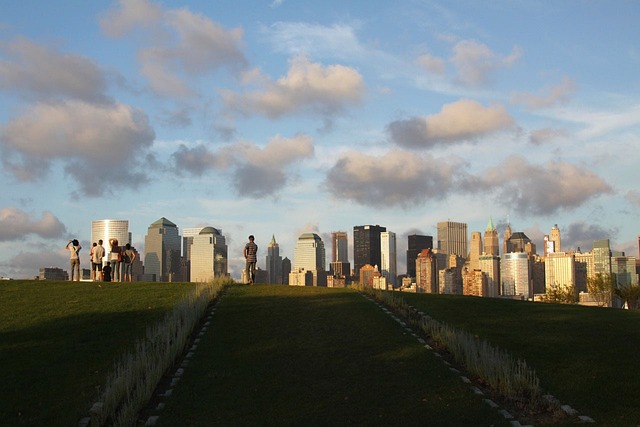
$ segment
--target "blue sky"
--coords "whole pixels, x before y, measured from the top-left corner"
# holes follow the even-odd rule
[[[292,259],[297,236],[308,231],[319,233],[327,243],[332,230],[350,231],[355,225],[379,224],[398,234],[399,271],[405,272],[406,235],[416,233],[436,236],[436,222],[449,220],[469,223],[469,231],[484,231],[491,216],[501,233],[508,220],[514,231],[524,231],[541,249],[543,236],[557,223],[566,249],[590,250],[594,239],[610,238],[613,248],[637,256],[640,161],[640,3],[633,1],[401,1],[393,2],[351,1],[301,2],[287,1],[43,1],[0,2],[0,186],[0,276],[33,277],[41,266],[69,267],[64,245],[75,236],[88,248],[92,219],[129,219],[134,245],[142,251],[148,226],[162,216],[184,228],[209,225],[221,229],[228,240],[231,272],[237,278],[243,265],[242,248],[249,233],[256,235],[262,267],[267,244],[275,234],[282,255]]]

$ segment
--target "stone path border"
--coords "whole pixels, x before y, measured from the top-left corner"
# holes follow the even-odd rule
[[[170,398],[173,392],[173,388],[178,385],[183,375],[185,370],[189,365],[190,361],[198,348],[201,338],[206,332],[210,325],[218,305],[225,295],[221,295],[207,310],[204,317],[204,322],[192,341],[191,346],[187,351],[180,365],[175,371],[169,384],[164,388],[157,389],[155,395],[159,401],[157,405],[151,412],[153,415],[148,416],[144,426],[154,426],[159,420],[161,411],[164,409],[166,399]]]
[[[403,327],[405,331],[415,338],[421,344],[430,351],[448,367],[450,371],[456,374],[461,374],[461,372],[450,364],[439,352],[432,347],[422,338],[405,322],[383,304],[368,295],[361,293],[362,296],[377,305],[383,312],[387,314]],[[557,405],[569,416],[576,416],[581,423],[596,423],[591,417],[584,415],[579,415],[577,411],[568,405],[562,405],[556,398],[551,395],[545,395],[544,398],[550,403]],[[484,397],[483,401],[492,408],[496,409],[514,427],[533,427],[530,425],[523,425],[510,413],[492,400]],[[484,392],[480,388],[473,384],[471,380],[464,375],[460,375],[460,379],[466,384],[469,384],[470,390],[475,394],[479,396],[484,396]],[[409,307],[422,317],[427,315],[414,307]]]
[[[153,415],[149,415],[144,426],[154,426],[160,418],[160,412],[165,408],[165,400],[171,397],[174,388],[180,381],[198,347],[201,338],[209,328],[218,304],[222,301],[222,294],[211,306],[205,314],[204,322],[179,366],[175,371],[168,386],[157,390],[155,395],[159,400],[157,406],[151,411]],[[405,322],[388,309],[385,305],[366,295],[361,293],[362,296],[376,305],[403,327],[405,331],[413,337],[428,350],[430,351],[448,367],[450,371],[456,374],[461,374],[460,370],[454,367],[438,352],[422,338]],[[544,396],[550,403],[557,404],[568,415],[577,417],[582,423],[595,423],[593,419],[584,415],[579,415],[577,411],[568,405],[561,405],[557,399],[549,394]],[[483,398],[484,402],[492,408],[496,409],[505,419],[509,421],[512,427],[534,427],[530,425],[524,425],[514,419],[514,416],[490,399]],[[463,375],[460,375],[461,381],[469,385],[470,389],[475,395],[484,396],[484,392],[480,388],[473,384],[471,380]],[[79,427],[87,427],[90,423],[90,417],[80,419]],[[97,402],[90,411],[99,411],[102,402]],[[412,306],[411,308],[422,316],[426,315]]]

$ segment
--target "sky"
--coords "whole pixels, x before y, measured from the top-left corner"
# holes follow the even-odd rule
[[[306,2],[289,0],[93,1],[61,0],[54,2],[0,0],[0,277],[33,278],[44,265],[68,268],[67,239],[78,238],[87,251],[82,261],[87,268],[93,219],[128,219],[133,245],[144,254],[144,239],[149,225],[163,216],[182,228],[214,226],[227,238],[230,274],[237,279],[244,265],[242,249],[252,233],[260,249],[258,265],[265,269],[266,248],[274,235],[282,256],[292,260],[298,236],[311,231],[323,237],[329,259],[331,231],[352,231],[355,225],[378,224],[397,234],[398,273],[405,272],[408,234],[436,235],[436,223],[447,220],[467,223],[469,232],[485,230],[491,218],[501,235],[508,222],[514,231],[524,231],[542,251],[542,238],[557,223],[562,235],[562,249],[590,250],[595,239],[610,239],[612,248],[637,257],[640,209],[640,1],[440,0],[436,1],[401,0],[390,2],[365,0]]]

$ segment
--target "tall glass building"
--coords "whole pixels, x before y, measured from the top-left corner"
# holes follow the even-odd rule
[[[303,233],[298,239],[294,252],[294,270],[298,270],[303,269],[309,271],[317,270],[322,271],[326,271],[326,261],[324,244],[320,236],[314,233]]]
[[[177,225],[163,217],[149,226],[147,235],[145,237],[145,252],[144,263],[146,275],[154,275],[156,281],[165,282],[169,281],[182,280],[181,269],[181,244],[180,237]]]
[[[193,242],[191,246],[191,256],[190,277],[192,282],[208,282],[218,277],[228,276],[228,250],[225,238],[220,230],[213,227],[204,227],[197,235],[193,237]]]
[[[275,235],[272,235],[272,239],[270,243],[267,248],[266,264],[266,268],[268,273],[268,283],[275,284],[283,284],[282,262],[282,258],[279,254],[279,246],[275,239]]]
[[[380,237],[381,233],[386,231],[386,228],[378,225],[364,225],[362,226],[354,226],[353,231],[354,259],[354,277],[359,279],[360,275],[360,268],[367,264],[379,268],[381,264],[381,248]]]
[[[106,219],[102,220],[98,220],[92,221],[91,238],[91,243],[103,240],[103,245],[107,254],[110,252],[109,239],[114,238],[118,240],[119,246],[124,246],[128,243],[131,244],[131,234],[128,229],[128,220],[123,220]],[[105,264],[108,259],[109,258],[105,256],[104,260]]]
[[[387,283],[392,285],[395,289],[397,285],[397,255],[396,232],[386,231],[380,234],[381,256],[380,270],[381,275],[387,279]]]
[[[454,254],[466,258],[468,254],[467,224],[449,221],[437,222],[437,247],[440,253],[444,253],[449,255]]]
[[[408,242],[406,254],[407,272],[407,276],[415,278],[416,276],[416,260],[421,251],[425,249],[433,249],[433,236],[421,235],[414,234],[408,236]]]

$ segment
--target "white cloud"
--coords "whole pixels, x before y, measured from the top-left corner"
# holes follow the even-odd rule
[[[450,60],[457,70],[457,81],[466,86],[473,87],[479,87],[487,85],[491,80],[493,73],[499,69],[509,67],[521,57],[521,52],[518,47],[514,47],[511,53],[506,56],[502,56],[492,51],[489,47],[482,43],[472,40],[463,40],[456,43],[453,49],[453,53]]]
[[[455,168],[443,161],[429,157],[422,157],[406,151],[394,150],[379,156],[374,156],[354,151],[347,152],[340,157],[326,175],[325,185],[329,191],[335,198],[340,200],[345,199],[352,200],[364,205],[386,208],[392,208],[398,205],[408,207],[418,204],[422,204],[431,199],[442,199],[452,189],[456,177]]]
[[[542,145],[555,140],[568,138],[569,133],[565,129],[551,128],[543,128],[532,131],[529,137],[529,142],[534,145]]]
[[[317,63],[312,63],[306,58],[302,56],[292,59],[287,75],[277,80],[267,83],[263,90],[239,94],[227,91],[223,95],[227,107],[245,114],[259,114],[274,119],[290,114],[297,114],[301,111],[319,113],[328,118],[343,110],[347,105],[360,103],[364,95],[364,84],[362,76],[353,68],[340,65],[332,65],[324,67]]]
[[[40,219],[32,218],[29,213],[15,207],[6,207],[0,209],[0,241],[15,241],[22,240],[29,235],[36,235],[46,239],[51,239],[63,237],[67,232],[65,225],[52,213],[47,211],[43,212]]]
[[[575,89],[575,84],[573,80],[566,77],[559,83],[549,88],[545,89],[546,94],[539,95],[523,92],[518,92],[511,95],[511,103],[522,105],[530,109],[534,109],[549,108],[560,104],[564,104],[568,102]]]
[[[505,206],[519,213],[531,215],[549,215],[565,210],[575,209],[593,198],[614,192],[612,187],[593,171],[561,161],[550,161],[543,165],[530,164],[524,157],[517,155],[512,155],[501,164],[490,168],[483,172],[474,185],[476,191],[482,188],[498,193],[496,199]]]
[[[51,104],[40,103],[29,107],[23,115],[12,120],[0,130],[0,143],[4,153],[3,160],[4,167],[20,181],[31,181],[43,178],[54,161],[63,164],[68,175],[75,179],[75,184],[83,195],[99,196],[110,191],[106,183],[126,183],[128,188],[137,188],[145,179],[144,174],[133,172],[136,161],[146,155],[155,137],[153,129],[149,126],[147,116],[141,111],[122,104],[106,105],[89,104],[81,101],[68,101]]]
[[[443,59],[427,54],[423,54],[418,57],[417,61],[418,65],[426,70],[431,73],[439,75],[444,75],[446,68],[446,63]]]
[[[153,25],[162,17],[162,7],[147,0],[118,0],[115,7],[110,10],[101,18],[100,23],[102,30],[108,35],[112,37],[120,37],[131,31],[138,26],[148,26]]]
[[[441,143],[474,140],[487,135],[515,127],[515,121],[502,105],[496,104],[486,107],[475,101],[464,99],[445,105],[439,113],[431,116],[413,117],[409,119],[392,122],[386,127],[392,141],[398,145],[411,148],[429,148]]]
[[[189,148],[183,145],[172,155],[175,170],[177,174],[188,173],[200,176],[211,170],[231,171],[231,182],[237,193],[243,196],[264,197],[275,195],[287,184],[291,167],[300,161],[312,157],[314,151],[311,138],[307,135],[299,134],[292,138],[284,138],[278,135],[272,138],[264,147],[248,142],[240,142],[224,147],[216,152],[211,151],[203,145]]]
[[[108,98],[105,94],[107,84],[103,71],[89,59],[76,54],[66,54],[38,44],[24,38],[18,38],[11,42],[0,44],[0,52],[4,52],[8,59],[0,62],[0,89],[16,92],[28,98],[46,99],[51,98],[75,98],[90,102],[108,102]]]

